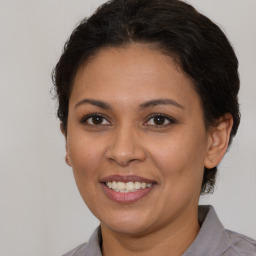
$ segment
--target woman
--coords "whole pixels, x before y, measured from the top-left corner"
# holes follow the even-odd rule
[[[177,0],[113,0],[101,6],[89,19],[85,19],[73,32],[56,67],[53,75],[59,102],[58,116],[61,122],[61,129],[66,139],[66,163],[72,167],[80,194],[91,211],[100,221],[100,226],[93,234],[90,240],[65,255],[85,255],[212,255],[256,255],[256,241],[223,228],[213,208],[209,206],[198,207],[199,195],[213,190],[217,168],[238,129],[240,118],[237,96],[239,89],[238,63],[234,52],[226,37],[218,27],[188,4]]]

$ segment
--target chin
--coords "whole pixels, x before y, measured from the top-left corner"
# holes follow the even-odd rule
[[[125,234],[133,235],[137,235],[145,233],[149,230],[150,230],[153,225],[154,222],[152,218],[152,213],[150,214],[145,214],[145,210],[143,213],[141,212],[132,213],[131,211],[126,211],[128,212],[124,212],[121,214],[113,214],[109,216],[112,216],[106,219],[102,219],[101,221],[101,225],[106,227],[114,232]]]
[[[144,233],[148,230],[147,225],[146,225],[143,223],[127,222],[120,222],[116,223],[108,223],[108,225],[101,223],[109,229],[113,231],[113,232],[120,233],[128,235],[139,235]]]

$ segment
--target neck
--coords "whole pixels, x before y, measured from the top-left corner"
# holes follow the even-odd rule
[[[103,225],[101,225],[102,231],[103,245],[102,250],[103,256],[130,256],[134,255],[141,256],[150,256],[156,255],[160,256],[167,255],[179,256],[183,254],[192,243],[196,237],[200,229],[198,221],[198,210],[196,209],[193,215],[188,215],[180,216],[175,222],[165,226],[153,231],[138,235],[118,233],[110,229]]]

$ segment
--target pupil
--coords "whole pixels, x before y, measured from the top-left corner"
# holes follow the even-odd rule
[[[96,116],[92,118],[92,120],[93,124],[98,125],[102,123],[103,119],[104,118],[100,116]]]
[[[154,123],[157,125],[163,125],[165,121],[165,117],[159,116],[155,117],[154,118]]]

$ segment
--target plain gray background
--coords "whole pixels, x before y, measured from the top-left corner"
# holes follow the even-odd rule
[[[99,4],[105,1],[96,0],[46,0],[42,1],[22,0],[0,0],[0,83],[1,87],[0,102],[0,246],[0,256],[49,256],[60,255],[88,239],[98,222],[91,214],[84,204],[76,188],[71,169],[64,162],[65,152],[64,148],[65,142],[59,130],[59,123],[56,117],[56,105],[50,93],[52,87],[51,78],[51,71],[61,53],[64,43],[78,22],[84,17],[92,13]],[[220,167],[215,195],[203,197],[200,203],[213,204],[226,228],[240,232],[256,238],[256,155],[255,151],[256,137],[256,92],[255,77],[256,55],[256,0],[189,0],[193,5],[221,26],[228,36],[234,47],[240,62],[241,89],[240,98],[242,121],[238,134]]]

